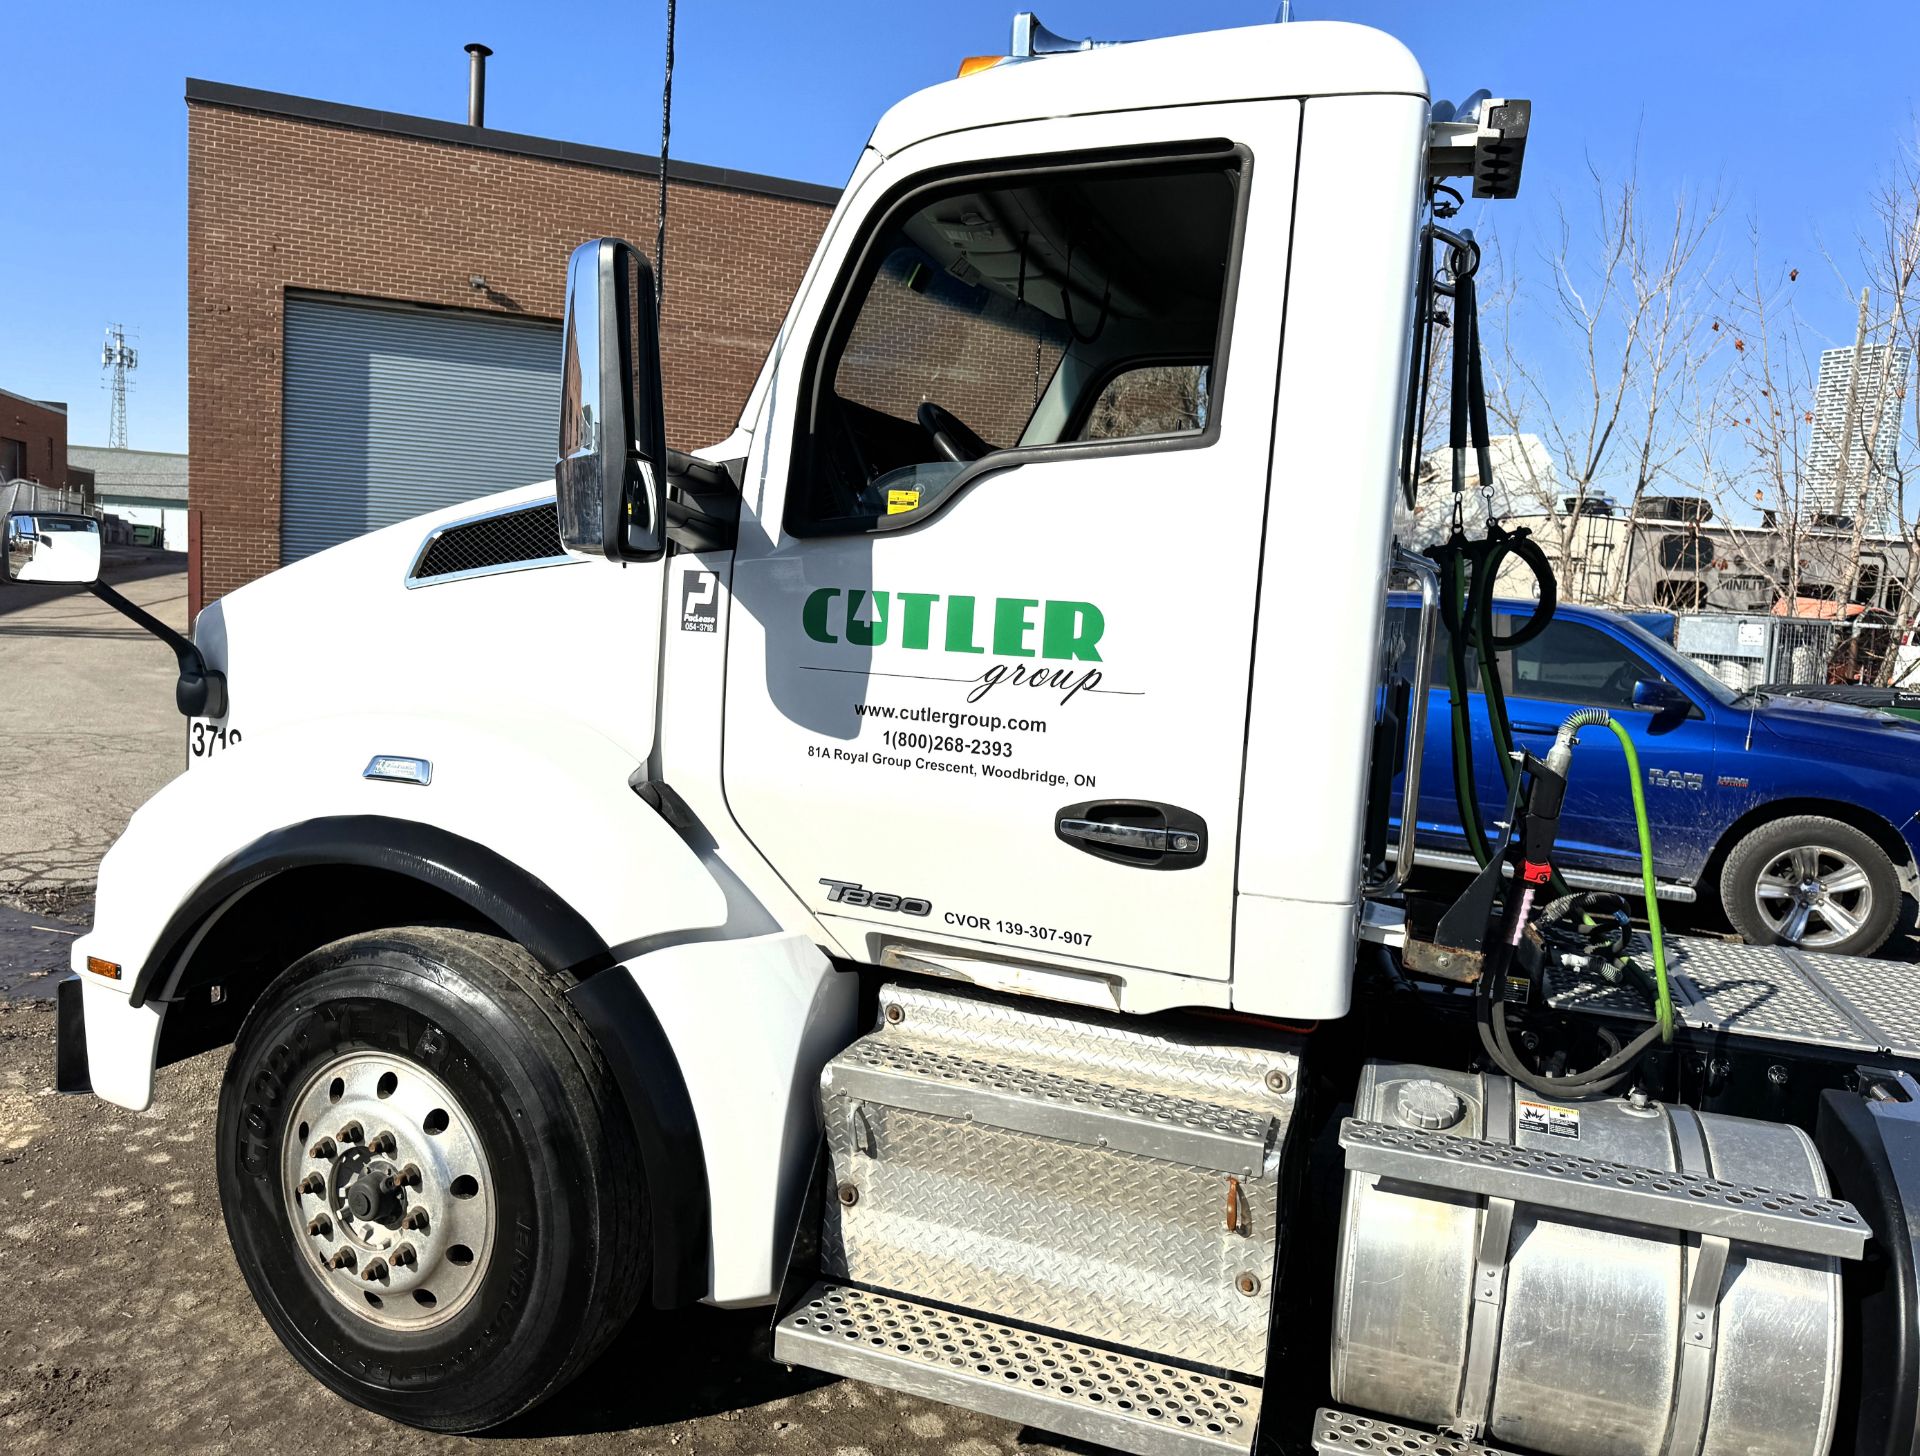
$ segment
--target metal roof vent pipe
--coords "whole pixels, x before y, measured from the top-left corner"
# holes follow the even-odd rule
[[[466,45],[465,49],[470,58],[468,124],[476,129],[484,126],[486,59],[493,52],[485,45],[477,42]]]

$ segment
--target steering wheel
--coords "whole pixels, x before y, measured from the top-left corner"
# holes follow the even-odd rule
[[[1609,695],[1631,703],[1635,687],[1641,676],[1641,670],[1633,663],[1623,663],[1611,674],[1604,685],[1603,691]]]
[[[956,463],[966,463],[992,452],[994,448],[948,410],[932,401],[920,403],[916,413],[917,422],[930,436],[943,458]]]

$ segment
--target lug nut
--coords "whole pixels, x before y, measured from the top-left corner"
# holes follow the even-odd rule
[[[350,1270],[354,1267],[356,1260],[353,1250],[349,1247],[342,1247],[327,1261],[329,1268],[337,1270]]]
[[[326,1181],[323,1175],[316,1172],[306,1176],[297,1187],[297,1193],[303,1195],[324,1195],[326,1188]]]
[[[322,1238],[330,1238],[332,1229],[330,1218],[325,1214],[320,1214],[309,1222],[308,1231],[310,1235]]]
[[[391,1257],[394,1266],[402,1268],[412,1267],[416,1261],[416,1254],[411,1244],[401,1244],[394,1251]]]
[[[384,1281],[388,1278],[388,1268],[385,1260],[375,1257],[361,1274],[362,1279],[367,1282]]]
[[[391,1131],[383,1130],[375,1135],[367,1145],[370,1153],[391,1155],[397,1151],[397,1143]]]
[[[339,1141],[343,1143],[357,1143],[361,1141],[363,1134],[362,1125],[357,1121],[353,1121],[344,1126],[338,1134]]]
[[[312,1158],[323,1160],[333,1160],[337,1155],[337,1147],[334,1140],[329,1137],[323,1137],[315,1143],[310,1151]]]
[[[425,1232],[429,1226],[429,1216],[427,1210],[422,1207],[416,1207],[408,1211],[403,1220],[403,1228],[412,1231]]]
[[[382,1183],[382,1190],[388,1192],[397,1192],[404,1188],[419,1188],[421,1181],[421,1174],[416,1165],[410,1164],[405,1168],[391,1175]]]

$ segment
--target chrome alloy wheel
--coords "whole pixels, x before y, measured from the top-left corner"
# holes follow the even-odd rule
[[[1866,870],[1849,855],[1824,846],[1801,845],[1778,854],[1761,871],[1755,889],[1758,912],[1771,931],[1784,943],[1816,949],[1837,944],[1855,933],[1870,918],[1873,908],[1873,888]]]
[[[372,1052],[349,1055],[320,1068],[295,1099],[283,1140],[281,1161],[288,1213],[296,1236],[322,1285],[355,1314],[385,1328],[418,1331],[453,1317],[475,1293],[485,1275],[495,1236],[496,1197],[485,1154],[461,1105],[434,1075],[402,1057]]]

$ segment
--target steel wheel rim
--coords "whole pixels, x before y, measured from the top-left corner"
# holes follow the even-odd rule
[[[1814,949],[1836,945],[1853,936],[1871,917],[1875,905],[1871,882],[1863,866],[1850,855],[1829,846],[1808,844],[1794,847],[1776,854],[1762,869],[1755,888],[1756,911],[1777,941]]]
[[[387,1330],[422,1331],[453,1318],[475,1295],[489,1266],[497,1223],[496,1194],[485,1152],[465,1109],[438,1078],[410,1060],[386,1053],[362,1052],[338,1058],[314,1073],[293,1101],[282,1142],[283,1199],[296,1241],[311,1272],[334,1299],[359,1318]]]

